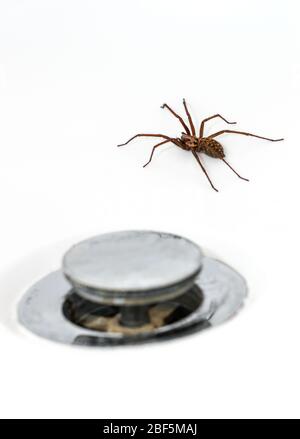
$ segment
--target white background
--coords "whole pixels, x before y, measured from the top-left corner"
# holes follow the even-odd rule
[[[299,417],[299,363],[299,172],[300,162],[299,127],[300,69],[297,1],[263,0],[184,0],[112,0],[108,1],[84,0],[2,0],[0,6],[0,144],[1,260],[0,329],[1,345],[0,378],[0,417],[172,417],[221,418],[258,417]],[[190,238],[241,272],[249,282],[250,296],[246,307],[235,319],[217,329],[168,343],[117,349],[86,349],[55,344],[32,335],[18,326],[15,318],[16,304],[23,293],[36,279],[59,267],[63,252],[74,242],[98,233],[133,228],[155,229],[178,233]],[[273,143],[237,135],[226,135],[221,138],[228,160],[250,183],[239,180],[222,162],[204,157],[205,165],[220,193],[212,190],[191,154],[172,146],[163,146],[146,169],[141,166],[149,157],[153,139],[139,140],[121,149],[114,146],[138,132],[161,132],[175,136],[181,133],[179,122],[159,106],[165,102],[182,113],[182,97],[187,99],[196,122],[217,112],[238,123],[237,128],[272,137],[285,137],[285,142]],[[206,127],[210,133],[227,127],[222,121],[215,120]]]

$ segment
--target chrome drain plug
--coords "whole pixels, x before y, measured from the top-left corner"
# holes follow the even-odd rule
[[[194,243],[177,235],[152,231],[125,231],[100,235],[81,242],[72,247],[64,256],[61,270],[50,273],[35,284],[26,292],[18,306],[18,317],[21,324],[34,333],[52,340],[70,344],[97,346],[130,344],[167,339],[202,330],[222,323],[235,314],[243,304],[247,293],[247,287],[243,278],[233,269],[220,261],[204,256],[200,248]]]

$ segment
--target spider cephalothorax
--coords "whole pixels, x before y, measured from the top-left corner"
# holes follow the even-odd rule
[[[224,150],[221,144],[214,139],[208,137],[198,138],[195,136],[188,135],[183,132],[181,138],[177,140],[180,142],[182,149],[189,150],[193,150],[200,153],[203,153],[211,157],[216,158],[223,159],[225,156]]]
[[[249,182],[249,180],[240,176],[225,159],[225,154],[222,145],[213,138],[226,133],[232,133],[250,136],[271,141],[280,141],[284,139],[272,139],[241,131],[229,130],[222,130],[210,135],[206,137],[204,135],[204,130],[205,122],[214,118],[219,117],[228,124],[234,124],[237,122],[230,122],[218,113],[205,119],[201,123],[198,137],[197,137],[194,125],[186,104],[184,99],[183,103],[190,127],[185,122],[182,117],[173,111],[167,104],[163,104],[161,108],[167,108],[181,123],[185,130],[180,137],[175,138],[160,134],[138,134],[129,139],[127,142],[117,146],[122,146],[127,144],[136,137],[157,137],[164,140],[154,146],[151,153],[149,161],[143,166],[145,167],[151,162],[155,149],[160,146],[169,142],[170,142],[182,149],[192,152],[192,153],[209,181],[213,189],[217,191],[209,177],[198,155],[202,153],[214,158],[220,159],[240,178]]]

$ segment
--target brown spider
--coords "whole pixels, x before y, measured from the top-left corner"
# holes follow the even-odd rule
[[[190,129],[186,124],[181,116],[174,112],[167,104],[163,104],[161,108],[167,108],[180,122],[184,128],[185,132],[182,132],[181,137],[174,138],[161,134],[138,134],[129,139],[126,143],[117,146],[122,146],[127,144],[134,139],[138,137],[158,137],[166,140],[155,145],[152,150],[149,161],[143,166],[145,167],[151,162],[155,149],[160,146],[170,142],[183,149],[189,151],[191,151],[210,183],[211,187],[218,192],[218,191],[214,186],[202,163],[197,153],[203,153],[211,157],[216,158],[221,160],[240,178],[248,182],[249,180],[240,176],[225,159],[225,154],[222,145],[213,138],[226,133],[232,133],[250,136],[271,141],[280,141],[285,139],[271,139],[246,132],[230,130],[222,130],[210,135],[206,137],[204,135],[204,130],[205,122],[214,118],[219,117],[227,123],[230,124],[234,124],[237,122],[230,122],[218,113],[205,119],[201,123],[198,137],[197,138],[194,125],[185,101],[183,98],[183,103],[189,123]]]

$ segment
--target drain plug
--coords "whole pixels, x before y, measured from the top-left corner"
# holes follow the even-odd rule
[[[231,268],[221,262],[204,256],[200,248],[191,241],[176,235],[151,231],[126,231],[100,235],[81,242],[72,247],[64,256],[61,270],[51,273],[32,286],[22,299],[18,309],[19,321],[32,332],[49,339],[66,343],[97,346],[126,344],[165,339],[204,329],[222,323],[234,314],[242,305],[247,293],[247,289],[244,279]]]

